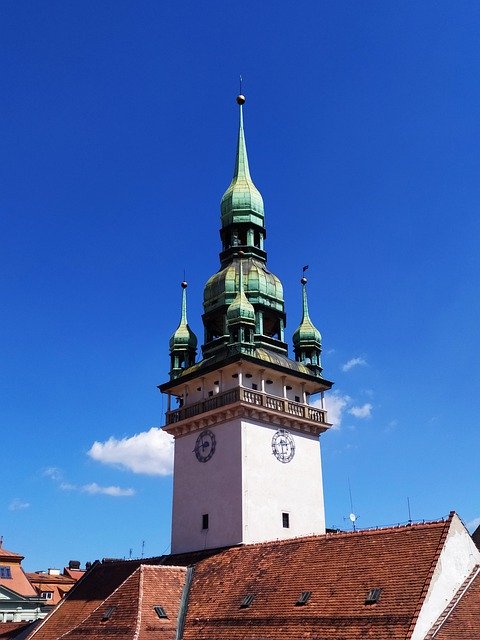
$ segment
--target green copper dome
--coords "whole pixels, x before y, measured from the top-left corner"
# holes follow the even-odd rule
[[[264,209],[263,198],[253,182],[250,173],[243,124],[243,117],[242,104],[240,104],[240,119],[237,148],[236,159],[234,173],[232,180],[221,201],[221,218],[223,227],[233,224],[240,223],[253,223],[262,227],[264,223]]]
[[[172,335],[169,342],[170,350],[172,352],[176,350],[183,350],[187,349],[196,350],[197,346],[197,338],[193,331],[190,328],[187,321],[186,300],[186,291],[187,283],[182,281],[182,309],[180,322],[177,329]]]
[[[321,335],[317,328],[313,324],[309,316],[306,286],[306,278],[302,278],[302,291],[303,311],[301,323],[293,334],[293,343],[296,351],[302,350],[302,348],[316,348],[321,349]]]
[[[244,289],[248,295],[248,299],[254,304],[266,304],[270,308],[283,312],[284,305],[282,284],[278,278],[266,268],[265,264],[255,259],[242,260],[243,268],[243,279]],[[204,291],[204,308],[207,313],[212,309],[232,302],[236,294],[236,288],[235,284],[238,276],[237,272],[239,263],[235,261],[215,274],[207,281]]]

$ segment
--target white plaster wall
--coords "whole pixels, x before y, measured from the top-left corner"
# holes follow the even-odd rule
[[[216,438],[216,450],[211,459],[203,463],[198,461],[194,451],[196,440],[201,431],[197,431],[175,439],[172,539],[172,553],[197,550],[238,543],[242,541],[241,435],[240,420],[210,427]],[[205,512],[209,514],[209,527],[207,531],[202,530],[202,516]]]
[[[243,480],[243,520],[244,542],[249,543],[325,532],[325,523],[319,438],[312,435],[288,430],[295,442],[295,455],[289,463],[282,463],[272,454],[272,437],[279,427],[242,421],[242,452],[244,473]],[[284,528],[282,524],[282,511],[290,514],[290,528]]]
[[[452,520],[447,538],[435,569],[425,601],[421,609],[411,640],[422,640],[456,593],[475,565],[480,563],[480,553],[459,518],[455,515]]]

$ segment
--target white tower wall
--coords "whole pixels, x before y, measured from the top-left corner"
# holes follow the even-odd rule
[[[216,436],[215,454],[206,462],[198,462],[195,453],[195,443],[201,431],[196,430],[176,438],[175,453],[172,538],[172,552],[174,553],[304,535],[325,533],[325,525],[319,437],[304,432],[288,430],[295,443],[295,455],[289,463],[282,463],[273,455],[272,438],[279,426],[233,417],[230,421],[207,427]],[[202,529],[203,514],[208,514],[208,529]],[[288,514],[288,527],[284,526],[283,513]]]

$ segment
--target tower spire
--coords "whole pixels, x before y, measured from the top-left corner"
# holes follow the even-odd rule
[[[322,370],[320,358],[321,350],[321,334],[314,325],[309,316],[307,292],[306,288],[307,280],[304,274],[301,279],[302,291],[302,318],[299,326],[293,336],[294,351],[296,360],[308,365],[311,370],[320,376]]]
[[[189,327],[187,319],[187,310],[186,295],[187,283],[184,279],[181,284],[182,290],[182,294],[181,317],[180,322],[176,330],[172,335],[170,339],[170,347],[171,365],[170,378],[172,379],[178,376],[185,369],[194,364],[197,351],[197,338],[193,331]]]
[[[244,94],[239,94],[236,99],[239,109],[239,123],[235,164],[232,180],[221,201],[222,236],[226,248],[238,246],[256,247],[263,250],[264,226],[264,209],[263,198],[253,182],[250,172],[246,145],[243,116],[243,106],[246,100]],[[262,235],[262,242],[254,240],[255,230]]]

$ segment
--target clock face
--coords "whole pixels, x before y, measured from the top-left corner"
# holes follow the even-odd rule
[[[206,462],[211,459],[215,451],[216,445],[216,441],[215,436],[210,430],[206,430],[202,432],[197,438],[194,450],[197,460],[201,462]]]
[[[293,438],[288,431],[282,429],[275,432],[272,439],[272,449],[273,453],[278,460],[283,463],[288,463],[293,459],[295,452],[295,444]]]

